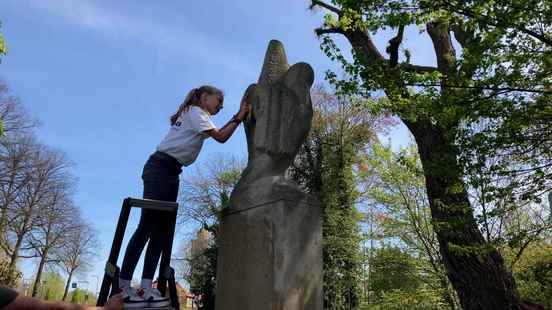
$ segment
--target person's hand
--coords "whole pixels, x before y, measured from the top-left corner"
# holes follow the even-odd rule
[[[119,293],[118,293],[109,298],[103,308],[105,310],[122,310],[123,308],[123,293],[121,292]]]
[[[236,116],[239,120],[243,120],[246,116],[249,111],[249,105],[247,101],[247,98],[249,94],[249,93],[246,89],[246,91],[243,96],[240,103],[240,108]]]

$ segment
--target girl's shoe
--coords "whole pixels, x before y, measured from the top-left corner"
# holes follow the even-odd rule
[[[169,298],[167,297],[162,296],[160,292],[155,288],[145,288],[144,291],[144,299],[148,302],[148,306],[152,308],[164,307],[168,307],[171,303]]]
[[[144,296],[144,291],[141,289],[137,290],[131,287],[126,287],[122,289],[123,291],[123,297],[124,309],[143,308],[147,307],[148,306],[148,302],[144,299],[143,294]]]

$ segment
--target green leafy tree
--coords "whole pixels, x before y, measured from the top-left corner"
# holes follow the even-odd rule
[[[315,31],[322,39],[322,48],[330,58],[340,62],[348,75],[345,80],[338,79],[335,73],[329,71],[327,78],[343,93],[369,95],[377,91],[386,95],[371,103],[368,108],[378,111],[388,111],[398,116],[411,132],[416,140],[424,174],[432,221],[447,274],[464,309],[524,309],[532,307],[521,301],[513,278],[496,247],[486,241],[479,229],[469,197],[469,184],[465,179],[465,174],[485,162],[486,150],[465,147],[477,142],[470,127],[495,117],[500,121],[493,128],[502,128],[509,134],[512,128],[528,128],[536,138],[539,127],[529,126],[527,106],[544,107],[549,100],[548,90],[550,83],[546,63],[547,57],[550,6],[544,1],[535,1],[529,6],[530,14],[521,1],[469,1],[467,5],[476,4],[474,17],[457,13],[447,7],[449,1],[369,0],[333,0],[331,4],[317,0],[312,0],[312,7],[321,7],[328,10],[323,26]],[[417,26],[429,35],[437,66],[411,64],[412,52],[404,49],[404,57],[399,52],[408,25]],[[539,36],[533,36],[522,23],[513,28],[478,20],[482,15],[494,20],[503,18],[503,23],[507,23],[511,10],[525,16],[522,20],[536,22],[534,17],[544,11]],[[390,40],[384,57],[374,43],[372,34],[385,29],[396,29],[396,35]],[[343,35],[352,47],[352,62],[343,56],[330,34]],[[548,175],[538,161],[523,161],[518,165],[529,165],[534,176]],[[523,121],[519,123],[502,121],[511,109]],[[503,187],[515,196],[514,189],[523,189],[524,182]],[[453,34],[462,49],[461,53],[457,53],[453,44]],[[518,145],[507,135],[501,135],[514,144],[500,143],[496,146]],[[526,51],[533,50],[536,60],[528,60],[532,54],[520,52],[521,47]],[[539,113],[542,125],[549,115],[547,107],[543,115]],[[511,161],[517,153],[505,153],[505,158]],[[532,184],[541,189],[545,188],[545,182]],[[532,143],[528,150],[539,144]],[[497,12],[508,11],[505,16]],[[536,180],[547,180],[543,177]]]
[[[190,258],[191,272],[188,280],[190,284],[190,289],[191,293],[197,296],[201,296],[199,302],[199,309],[215,309],[215,296],[217,261],[217,246],[215,241],[211,240],[206,248],[198,256]],[[216,231],[217,227],[212,227],[208,230],[212,231]]]
[[[352,309],[361,304],[362,256],[360,245],[362,238],[359,223],[361,216],[356,207],[359,197],[354,168],[357,159],[357,153],[373,140],[376,132],[381,131],[392,123],[389,119],[375,116],[363,110],[357,98],[340,98],[330,93],[320,86],[312,92],[314,112],[311,130],[289,174],[310,193],[319,199],[322,207],[323,219],[323,285],[325,309]]]
[[[77,288],[71,292],[70,297],[70,303],[76,304],[87,305],[95,305],[95,297],[94,293],[88,290],[79,288]]]
[[[7,48],[5,44],[4,38],[1,32],[0,35],[0,57],[5,56],[7,52]],[[4,135],[4,130],[2,124],[3,122],[1,118],[0,121],[0,136]],[[0,23],[0,28],[1,26],[1,21]],[[1,58],[0,60],[1,62]]]
[[[442,301],[441,296],[435,294],[434,290],[428,289],[424,289],[422,288],[413,293],[400,290],[385,291],[375,304],[362,308],[364,310],[401,310],[405,309],[424,310],[441,310],[448,309],[447,304]]]
[[[458,137],[461,147],[470,151],[463,154],[462,160],[469,164],[466,168],[473,174],[485,174],[484,182],[488,178],[510,178],[509,182],[494,185],[486,190],[490,197],[510,196],[523,200],[539,199],[540,194],[551,189],[552,161],[552,126],[549,120],[552,113],[552,92],[550,71],[552,67],[552,8],[548,1],[539,0],[533,1],[505,0],[493,1],[439,1],[421,2],[427,9],[442,12],[452,26],[457,41],[463,44],[461,66],[474,72],[470,81],[462,81],[464,87],[470,87],[471,91],[464,99],[467,103],[465,117],[466,126]],[[486,164],[488,169],[481,169]]]
[[[58,273],[52,272],[46,272],[41,276],[40,288],[37,296],[45,300],[57,300],[57,301],[61,300],[64,292],[64,280]]]
[[[4,39],[2,33],[0,33],[0,56],[2,56],[6,55],[7,51],[7,47],[6,47]],[[0,28],[1,26],[1,21],[0,23]]]
[[[376,225],[377,229],[370,238],[386,243],[392,242],[418,257],[418,272],[427,275],[419,278],[425,281],[426,291],[432,291],[437,295],[441,295],[451,309],[457,308],[457,299],[446,276],[436,234],[431,224],[431,215],[426,193],[423,173],[416,148],[412,145],[394,153],[390,146],[374,143],[366,154],[361,157],[359,178],[361,182],[365,183],[365,195],[370,206],[367,218],[369,225]]]
[[[536,242],[527,247],[522,256],[516,259],[516,251],[511,251],[505,250],[505,256],[508,261],[517,260],[513,267],[513,273],[517,282],[519,291],[521,296],[531,301],[542,305],[549,309],[552,308],[552,243],[545,241]]]
[[[11,287],[16,287],[18,283],[21,279],[22,275],[15,267],[10,265],[8,258],[2,254],[0,254],[0,285]]]
[[[406,252],[397,247],[383,246],[385,247],[374,249],[374,256],[371,262],[370,268],[371,276],[370,288],[376,295],[376,297],[380,297],[385,291],[399,290],[410,293],[414,293],[421,285],[421,281],[418,272],[414,258]]]
[[[451,309],[449,305],[444,301],[441,294],[432,288],[425,285],[427,276],[420,272],[420,262],[413,256],[406,251],[398,247],[384,246],[374,250],[374,256],[370,263],[371,280],[370,285],[371,291],[374,295],[374,300],[364,309],[430,309],[434,310],[441,309]]]

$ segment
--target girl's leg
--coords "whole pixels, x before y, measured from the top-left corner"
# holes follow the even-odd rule
[[[121,269],[120,277],[121,281],[121,286],[130,286],[130,280],[132,279],[133,273],[146,243],[152,234],[152,229],[154,225],[152,225],[152,217],[148,213],[149,210],[142,210],[142,211],[138,227],[129,241],[125,253]]]
[[[151,237],[153,230],[157,224],[156,222],[157,212],[153,210],[148,210],[142,209],[139,224],[135,232],[129,241],[121,267],[120,282],[121,287],[129,287],[135,269],[146,243]],[[164,182],[156,181],[144,181],[143,199],[159,199],[165,196],[164,191]],[[144,169],[146,171],[155,171],[156,169],[148,168],[149,160]]]
[[[142,277],[143,281],[143,286],[149,286],[149,281],[152,280],[156,270],[162,250],[163,243],[166,241],[170,234],[169,225],[172,216],[171,212],[160,211],[156,211],[154,216],[151,218],[155,221],[146,252]],[[164,191],[159,191],[164,193],[164,196],[156,199],[175,202],[177,199],[179,184],[178,182],[168,182],[163,184]]]

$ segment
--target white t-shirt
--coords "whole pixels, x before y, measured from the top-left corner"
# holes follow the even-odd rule
[[[168,154],[174,157],[184,166],[188,166],[195,161],[202,147],[204,140],[210,136],[202,131],[216,128],[210,118],[210,114],[197,106],[190,106],[187,112],[183,112],[158,146],[157,150]]]

